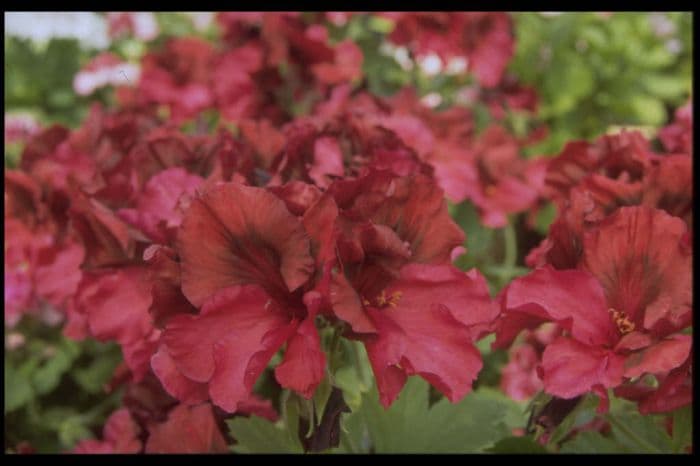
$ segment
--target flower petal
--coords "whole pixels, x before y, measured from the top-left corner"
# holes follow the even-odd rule
[[[275,369],[275,376],[277,380],[283,387],[292,389],[308,399],[312,396],[314,391],[322,379],[325,373],[326,357],[321,348],[318,332],[314,323],[314,319],[312,315],[301,323],[288,343],[283,361]]]
[[[599,384],[606,388],[618,386],[622,381],[624,358],[609,350],[586,345],[570,338],[560,337],[547,346],[543,354],[541,366],[544,386],[546,392],[562,398],[569,399],[590,391]]]
[[[630,378],[638,377],[645,373],[656,374],[661,373],[665,373],[682,365],[689,355],[692,347],[692,337],[688,335],[674,335],[674,336],[647,347],[638,353],[634,353],[628,357],[625,363],[625,377]]]
[[[314,263],[309,251],[309,240],[299,219],[291,214],[280,199],[263,189],[245,186],[234,183],[226,183],[212,188],[193,201],[185,215],[178,239],[178,247],[182,260],[182,288],[184,293],[195,306],[199,306],[216,291],[231,285],[256,284],[263,287],[274,296],[292,291],[307,281],[313,270]]]
[[[503,299],[504,319],[508,319],[511,314],[521,313],[558,323],[570,330],[573,337],[583,343],[594,345],[614,343],[617,338],[617,332],[609,315],[603,290],[595,277],[586,271],[576,270],[557,271],[549,267],[543,267],[513,281],[504,292]]]
[[[687,231],[685,222],[663,211],[642,206],[621,208],[603,221],[597,229],[587,232],[584,238],[584,265],[600,282],[604,289],[609,305],[616,310],[624,312],[637,327],[642,326],[661,337],[690,325],[692,296],[691,277],[692,252],[684,244],[683,238]]]
[[[170,411],[166,421],[151,426],[150,433],[145,449],[145,453],[225,453],[229,451],[224,438],[217,424],[210,404],[203,404],[196,406],[189,406],[181,404]]]

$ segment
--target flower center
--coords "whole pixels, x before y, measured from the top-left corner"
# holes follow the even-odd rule
[[[619,331],[623,336],[635,330],[635,325],[623,311],[620,311],[613,308],[609,308],[608,311],[611,315],[613,321],[616,325]]]
[[[378,308],[383,308],[388,306],[395,307],[398,303],[402,295],[401,291],[396,291],[391,294],[387,296],[385,290],[381,290],[383,291],[371,301],[363,298],[363,304],[366,306],[372,306]]]

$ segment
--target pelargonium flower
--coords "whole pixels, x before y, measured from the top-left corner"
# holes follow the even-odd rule
[[[154,369],[168,391],[176,396],[205,388],[213,402],[229,412],[236,411],[248,397],[254,383],[273,355],[287,341],[285,358],[275,371],[279,383],[309,397],[323,376],[325,357],[321,350],[313,315],[305,308],[303,289],[314,272],[314,261],[310,253],[310,242],[301,220],[290,212],[283,201],[267,190],[226,182],[209,189],[193,200],[185,215],[177,240],[177,250],[181,260],[182,293],[200,312],[196,315],[178,315],[169,319],[163,331],[160,348],[153,361]]]
[[[649,141],[638,131],[623,131],[617,134],[600,136],[593,144],[583,141],[569,142],[558,156],[548,164],[545,182],[546,186],[545,190],[548,197],[556,201],[565,200],[570,189],[578,184],[584,179],[593,177],[609,179],[607,189],[624,189],[624,185],[633,184],[639,182],[650,165],[654,156],[651,151]]]
[[[5,256],[5,323],[12,328],[25,313],[37,314],[48,323],[53,324],[60,320],[81,278],[80,265],[84,259],[85,251],[72,232],[54,217],[48,198],[35,180],[21,171],[5,170],[5,218],[4,222],[5,242],[4,248]]]
[[[571,398],[591,390],[603,393],[602,389],[617,387],[644,374],[665,374],[684,364],[691,350],[691,337],[680,332],[691,324],[692,291],[690,286],[691,248],[685,222],[662,211],[641,206],[621,208],[584,235],[582,265],[580,269],[558,270],[546,266],[513,281],[503,293],[503,315],[496,343],[498,347],[511,341],[522,328],[531,328],[544,321],[556,322],[569,333],[549,343],[543,354],[541,369],[545,391],[563,398]]]
[[[386,172],[375,172],[356,180],[337,181],[329,188],[340,210],[335,222],[339,235],[337,242],[340,271],[333,273],[329,298],[334,316],[350,324],[350,336],[364,342],[375,374],[382,404],[386,407],[394,401],[409,375],[420,375],[441,391],[452,401],[462,398],[469,390],[481,366],[480,356],[472,342],[499,311],[491,302],[484,278],[475,271],[466,274],[449,265],[452,251],[463,243],[464,235],[449,217],[441,190],[426,177],[420,175],[398,178]]]
[[[537,248],[530,253],[526,261],[530,266],[536,267],[548,263],[559,269],[573,268],[577,266],[581,257],[583,236],[585,231],[595,227],[601,221],[621,206],[642,205],[664,210],[673,215],[683,218],[690,227],[692,219],[692,159],[686,155],[660,155],[650,152],[646,139],[639,133],[623,132],[617,135],[605,136],[593,145],[583,142],[569,143],[558,157],[548,163],[545,192],[558,204],[559,214],[551,226],[548,235]]]
[[[658,386],[654,388],[650,386],[641,378],[635,382],[618,387],[614,390],[616,396],[628,399],[637,402],[641,413],[645,414],[670,412],[691,404],[693,399],[692,380],[692,354],[690,354],[686,362],[679,367],[665,374],[656,375]]]

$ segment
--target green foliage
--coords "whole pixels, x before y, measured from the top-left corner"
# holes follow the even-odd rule
[[[622,400],[614,399],[610,412],[602,417],[609,423],[611,428],[608,435],[597,431],[585,431],[577,433],[572,439],[563,443],[560,452],[565,453],[651,453],[655,454],[684,453],[692,443],[692,407],[688,406],[672,413],[673,425],[672,436],[668,432],[666,424],[667,416],[661,415],[641,415],[634,404]],[[570,415],[580,419],[582,412],[591,408],[588,407]],[[592,420],[594,415],[592,412],[587,419]],[[578,426],[585,424],[578,422]]]
[[[691,89],[692,45],[691,29],[692,17],[687,13],[615,13],[609,16],[593,13],[566,13],[552,17],[546,17],[538,13],[518,13],[513,15],[516,22],[517,50],[509,68],[520,80],[535,87],[540,94],[541,104],[538,116],[551,128],[550,136],[544,141],[529,150],[533,153],[555,154],[570,139],[591,139],[605,132],[610,125],[661,126],[670,117],[669,110],[682,104],[688,97]]]
[[[417,377],[411,377],[396,401],[387,411],[379,403],[377,390],[373,389],[363,397],[361,406],[342,418],[343,429],[339,447],[331,450],[335,453],[457,453],[484,452],[498,439],[508,436],[513,428],[523,426],[525,422],[522,406],[494,390],[486,388],[478,390],[468,395],[459,403],[453,404],[443,398],[430,406],[428,383]],[[293,415],[286,413],[287,421],[271,422],[254,416],[249,418],[238,417],[227,421],[231,434],[238,441],[231,450],[242,453],[298,453],[303,450],[293,427],[299,415],[297,410]],[[533,449],[532,442],[519,442],[515,441],[493,448],[513,448],[518,445],[529,451]]]
[[[273,423],[268,420],[255,416],[248,418],[239,417],[226,421],[232,436],[237,440],[237,443],[231,447],[232,451],[239,453],[302,453],[303,449],[298,439],[293,439],[281,423]]]
[[[345,431],[338,452],[365,453],[464,453],[484,451],[498,439],[509,435],[513,428],[524,426],[525,421],[522,406],[494,390],[485,387],[472,393],[454,405],[444,398],[431,405],[429,404],[428,383],[417,377],[411,377],[397,399],[386,411],[379,403],[377,390],[372,390],[366,395],[360,408],[347,416],[345,420]]]
[[[530,437],[508,437],[500,440],[492,447],[486,450],[487,452],[505,454],[517,453],[522,454],[545,454],[549,452],[545,448]]]
[[[13,37],[6,37],[5,46],[5,111],[13,109],[25,109],[36,115],[44,123],[56,122],[76,127],[83,119],[88,103],[87,99],[76,95],[72,89],[73,78],[89,54],[80,48],[78,41],[73,39],[54,39],[43,45],[34,44],[30,40]]]
[[[59,329],[46,326],[26,317],[12,332],[26,336],[26,342],[17,348],[5,351],[4,372],[6,437],[5,448],[10,451],[20,442],[27,441],[39,452],[56,452],[72,448],[78,440],[91,437],[101,430],[107,415],[119,405],[119,392],[107,396],[104,392],[104,386],[111,378],[115,368],[122,358],[117,344],[105,345],[94,341],[76,342],[62,336]]]

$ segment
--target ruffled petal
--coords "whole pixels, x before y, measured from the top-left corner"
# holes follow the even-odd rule
[[[308,399],[310,398],[325,374],[326,359],[325,354],[321,349],[319,336],[312,315],[301,323],[289,341],[282,363],[275,370],[275,376],[277,380],[283,387],[292,389]]]
[[[212,188],[193,201],[185,216],[178,238],[178,248],[182,261],[182,288],[184,293],[195,306],[199,306],[217,290],[233,285],[256,284],[261,286],[274,296],[283,295],[296,289],[307,281],[313,271],[314,261],[310,254],[309,239],[299,219],[291,214],[280,199],[263,189],[245,186],[234,183],[226,183]]]
[[[504,319],[508,319],[510,315],[520,313],[539,318],[545,321],[553,321],[570,330],[573,337],[583,343],[592,345],[611,344],[617,340],[617,331],[609,315],[603,290],[597,280],[589,272],[578,270],[570,270],[558,271],[546,266],[513,281],[505,291],[503,296]]]
[[[607,388],[617,386],[622,382],[624,358],[610,350],[586,345],[570,338],[559,337],[547,346],[543,354],[541,367],[545,392],[562,398],[569,399],[590,391],[597,385]]]

